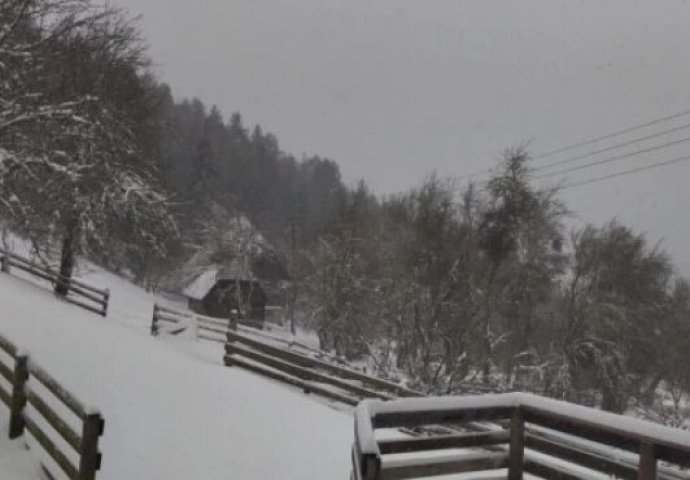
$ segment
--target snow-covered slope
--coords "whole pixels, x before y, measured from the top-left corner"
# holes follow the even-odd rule
[[[15,480],[45,480],[46,478],[41,469],[33,454],[24,448],[21,442],[8,440],[7,435],[9,420],[8,412],[4,405],[0,405],[0,476],[2,479]]]
[[[0,332],[30,351],[31,356],[86,403],[100,408],[106,420],[105,434],[102,440],[103,463],[99,478],[103,480],[205,479],[209,480],[234,478],[248,480],[320,478],[325,479],[346,479],[349,472],[349,447],[353,439],[351,412],[337,410],[312,397],[241,370],[222,366],[222,345],[189,340],[152,338],[148,333],[153,302],[175,303],[151,296],[120,277],[95,269],[81,276],[95,285],[109,287],[112,292],[110,313],[106,319],[56,299],[48,289],[14,276],[0,274]],[[0,467],[3,472],[3,447],[0,443]],[[21,458],[12,462],[21,465],[25,451]],[[37,476],[18,477],[22,479],[42,478]]]

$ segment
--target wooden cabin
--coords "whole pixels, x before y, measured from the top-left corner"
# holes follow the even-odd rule
[[[236,258],[221,265],[213,265],[194,277],[182,291],[187,298],[189,309],[199,314],[225,319],[229,318],[233,310],[238,313],[240,321],[262,327],[266,319],[266,310],[267,302],[271,301],[271,293],[277,278],[282,280],[285,276],[281,265],[271,266],[263,257],[249,261]]]

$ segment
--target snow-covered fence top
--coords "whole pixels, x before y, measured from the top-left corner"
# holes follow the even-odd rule
[[[398,396],[415,397],[424,395],[396,383],[370,376],[356,370],[337,365],[285,348],[265,342],[233,330],[227,330],[226,354],[224,359],[226,366],[237,366],[253,372],[300,388],[304,391],[313,393],[349,405],[356,405],[363,398],[372,398],[391,399]]]
[[[545,478],[585,479],[590,478],[617,478],[645,480],[660,478],[685,478],[679,467],[690,467],[690,433],[636,419],[523,393],[458,397],[433,397],[387,401],[366,400],[357,407],[355,422],[355,440],[352,453],[354,479],[399,479],[508,468],[508,479],[521,479],[524,471]],[[504,429],[494,424],[494,428],[479,432],[415,438],[377,439],[374,430],[384,428],[411,427],[435,424],[465,424],[469,422],[506,421],[508,429]],[[598,454],[555,440],[553,435],[548,440],[535,434],[525,426],[530,425],[605,446]],[[456,453],[451,456],[428,455],[430,451],[483,447],[483,453]],[[387,455],[394,453],[417,454],[401,459],[387,460]],[[635,462],[624,462],[620,458],[629,456],[634,454]],[[657,465],[659,461],[675,466],[675,471],[664,464]]]
[[[10,273],[11,267],[17,268],[29,274],[50,282],[54,284],[60,281],[68,287],[68,295],[64,298],[69,302],[99,314],[103,316],[107,315],[110,293],[108,289],[100,289],[73,278],[66,278],[49,268],[16,254],[0,248],[0,270],[6,273]],[[91,303],[84,303],[87,301]]]
[[[10,409],[9,438],[14,439],[23,435],[26,429],[36,442],[55,463],[63,475],[72,480],[92,480],[96,478],[96,472],[100,469],[101,455],[98,449],[98,442],[104,431],[104,420],[98,411],[86,407],[57,381],[6,338],[0,336],[0,376],[10,385],[8,389],[0,382],[0,401]],[[45,465],[54,478],[59,478],[51,465]],[[81,433],[75,432],[75,425],[81,426]]]

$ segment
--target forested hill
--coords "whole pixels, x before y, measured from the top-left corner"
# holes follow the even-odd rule
[[[262,233],[278,246],[291,246],[292,242],[301,245],[332,218],[346,190],[337,163],[318,156],[298,158],[282,151],[276,136],[266,132],[258,125],[251,127],[244,125],[241,114],[236,113],[226,120],[215,106],[208,109],[199,99],[175,101],[168,86],[159,86],[157,92],[157,113],[160,117],[158,135],[151,146],[157,158],[163,183],[176,201],[180,226],[191,234],[198,229],[213,208],[219,206],[228,211],[247,215]]]

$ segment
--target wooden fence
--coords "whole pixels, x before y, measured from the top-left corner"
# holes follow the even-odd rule
[[[226,320],[196,314],[189,312],[184,312],[159,305],[154,303],[151,327],[151,335],[156,336],[164,332],[172,335],[176,335],[188,330],[192,329],[196,330],[195,334],[196,338],[223,343],[225,335],[232,322],[235,329],[237,322],[230,319]]]
[[[506,394],[395,400],[388,402],[373,400],[362,402],[356,410],[355,439],[352,450],[352,480],[396,480],[472,472],[495,471],[496,476],[482,478],[522,479],[525,473],[548,479],[579,480],[602,478],[649,480],[660,478],[687,478],[680,469],[690,467],[690,433],[614,414],[528,394],[511,393]],[[376,429],[420,426],[434,424],[457,424],[466,422],[493,422],[494,428],[479,432],[454,433],[438,436],[377,439],[374,433]],[[579,443],[598,445],[599,455],[557,438],[576,439]],[[534,429],[551,432],[551,438],[533,434]],[[499,428],[496,422],[503,424],[506,428]]]
[[[107,316],[110,293],[109,289],[100,289],[78,280],[70,278],[64,280],[68,286],[69,292],[66,301],[74,304],[103,316]],[[58,273],[47,267],[15,254],[6,250],[0,249],[0,271],[10,273],[12,267],[16,268],[36,277],[46,280],[54,284],[63,277]]]
[[[235,330],[276,343],[282,344],[290,348],[297,348],[303,351],[310,351],[314,353],[318,351],[300,343],[282,336],[288,332],[281,327],[274,325],[260,325],[253,323],[244,323],[243,320],[223,319],[201,315],[194,313],[177,310],[154,304],[151,326],[151,335],[156,336],[162,333],[174,335],[179,334],[190,329],[197,329],[196,338],[226,344],[226,336],[228,329]]]
[[[356,405],[363,398],[393,399],[399,397],[417,397],[423,394],[389,381],[368,375],[356,370],[331,363],[302,353],[265,342],[236,331],[229,330],[226,335],[227,341],[225,348],[226,353],[224,358],[226,366],[237,366],[276,380],[301,388],[304,392],[313,393],[350,405]]]
[[[0,358],[0,374],[12,386],[9,392],[0,383],[0,399],[10,410],[9,438],[14,439],[24,434],[25,430],[29,433],[68,478],[72,480],[94,480],[101,464],[101,454],[98,449],[98,443],[104,429],[104,421],[100,413],[88,409],[52,377],[20,351],[8,340],[0,335],[0,350],[13,361],[13,365],[9,365]],[[81,423],[81,433],[76,432],[71,424]],[[57,412],[61,410],[69,413],[69,418]],[[40,390],[32,386],[34,382],[40,384]],[[78,462],[73,462],[71,458],[77,458]],[[40,425],[46,425],[51,428],[46,428]]]

